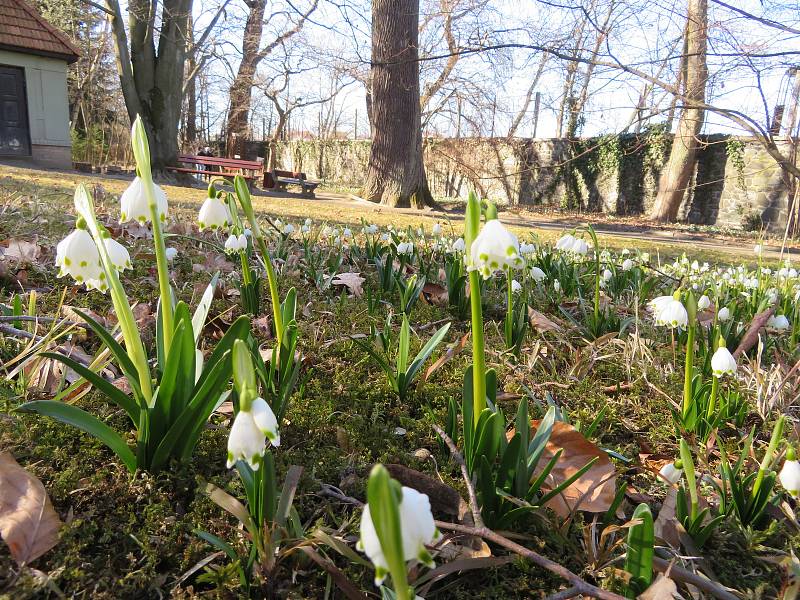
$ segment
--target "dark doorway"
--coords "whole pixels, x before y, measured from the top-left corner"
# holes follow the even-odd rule
[[[0,156],[30,156],[31,153],[25,87],[25,77],[23,68],[0,66]]]

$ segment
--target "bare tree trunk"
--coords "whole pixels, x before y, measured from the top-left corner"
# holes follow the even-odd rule
[[[197,136],[197,116],[196,103],[197,99],[196,88],[196,77],[192,76],[197,68],[195,51],[190,54],[188,61],[188,72],[190,76],[185,89],[186,106],[185,125],[184,131],[185,135],[185,141],[193,151]],[[193,31],[193,22],[190,14],[189,19],[188,33],[189,37],[187,41],[190,47],[194,46]]]
[[[161,15],[157,15],[154,9],[156,5],[148,0],[128,0],[130,48],[118,0],[105,0],[114,33],[115,49],[120,80],[127,111],[132,123],[138,114],[142,119],[150,142],[151,164],[154,171],[163,172],[165,167],[176,162],[178,151],[178,133],[182,106],[188,20],[192,7],[192,0],[163,0]],[[156,48],[154,36],[157,20],[159,25],[158,47]]]
[[[247,20],[245,26],[242,45],[242,57],[237,74],[230,89],[229,109],[226,129],[226,153],[229,158],[235,155],[243,155],[244,143],[248,137],[249,131],[249,116],[251,104],[251,91],[253,86],[257,66],[261,59],[259,55],[263,29],[266,0],[254,0],[246,2],[249,9]]]
[[[697,147],[697,138],[702,128],[704,116],[704,109],[693,104],[684,106],[680,116],[668,161],[660,178],[658,193],[650,215],[653,220],[664,222],[675,221],[691,177],[694,166]],[[689,0],[688,5],[685,52],[685,96],[693,102],[704,103],[708,74],[706,62],[707,34],[707,0]]]
[[[246,3],[249,8],[242,44],[242,59],[236,76],[230,90],[228,115],[226,127],[226,152],[228,156],[243,155],[244,143],[249,135],[249,119],[251,104],[251,93],[255,80],[256,70],[260,62],[279,45],[300,31],[309,15],[316,9],[319,0],[314,0],[307,11],[300,17],[293,27],[280,35],[262,49],[261,47],[266,0],[248,0]]]
[[[372,31],[371,106],[372,143],[365,184],[362,194],[368,200],[391,206],[412,206],[420,208],[433,203],[423,166],[418,53],[419,0],[372,0]]]

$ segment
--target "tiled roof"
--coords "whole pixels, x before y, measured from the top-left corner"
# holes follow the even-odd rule
[[[61,58],[71,62],[78,58],[79,52],[64,34],[45,20],[37,11],[23,0],[0,0],[0,49]]]

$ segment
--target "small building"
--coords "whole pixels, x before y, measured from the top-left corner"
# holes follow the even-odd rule
[[[71,147],[69,105],[66,78],[68,65],[78,59],[79,52],[64,34],[45,20],[37,11],[23,0],[0,0],[0,161],[7,162],[21,159],[44,167],[71,168]]]

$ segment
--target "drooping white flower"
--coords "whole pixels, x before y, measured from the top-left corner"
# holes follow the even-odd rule
[[[499,220],[493,219],[486,223],[478,236],[474,240],[470,249],[471,264],[470,268],[477,270],[485,280],[491,277],[492,273],[505,267],[520,268],[525,264],[519,253],[519,245],[516,236],[503,226]]]
[[[676,463],[668,463],[661,468],[659,472],[660,476],[670,484],[677,484],[680,480],[683,474],[683,470],[676,465]]]
[[[266,448],[267,438],[273,446],[280,445],[280,439],[276,417],[267,403],[262,398],[256,398],[251,405],[250,410],[240,410],[235,417],[228,439],[227,468],[231,467],[239,460],[245,460],[253,470],[258,470]]]
[[[544,271],[538,267],[531,267],[531,277],[535,280],[533,281],[540,282],[542,281],[547,277]]]
[[[264,436],[269,440],[272,445],[276,447],[280,445],[280,435],[278,429],[278,423],[275,414],[265,400],[259,397],[252,401],[251,412],[255,423]]]
[[[348,228],[344,228],[342,232],[342,238],[347,239],[351,238],[352,236],[352,231]]]
[[[56,250],[56,264],[59,268],[59,277],[70,275],[79,283],[100,279],[104,275],[100,260],[99,252],[95,243],[88,231],[79,227],[58,243]]]
[[[433,225],[432,230],[432,235],[437,236],[441,235],[442,231],[441,224],[437,223]]]
[[[110,237],[104,237],[103,241],[109,255],[112,265],[119,271],[123,271],[126,269],[131,269],[132,267],[130,255],[127,249],[121,244],[112,238]]]
[[[782,315],[774,315],[770,317],[767,323],[767,326],[777,330],[781,331],[789,329],[790,325],[787,316],[780,314]]]
[[[707,295],[704,294],[698,299],[697,304],[697,308],[700,310],[705,310],[709,308],[711,304],[710,300]]]
[[[522,291],[523,287],[520,282],[516,280],[512,280],[511,284],[512,292],[515,293]]]
[[[412,255],[414,252],[414,246],[412,242],[402,242],[397,245],[397,253],[400,255]]]
[[[221,229],[230,223],[230,217],[228,209],[224,202],[219,197],[207,197],[200,209],[198,220],[200,230],[209,229]]]
[[[429,567],[433,566],[433,561],[425,546],[436,542],[441,536],[435,525],[428,496],[404,485],[399,506],[399,517],[404,561],[418,560]],[[369,505],[364,507],[360,524],[360,537],[357,548],[366,554],[375,567],[375,585],[380,586],[388,573],[388,566],[371,517]]]
[[[737,368],[736,360],[727,348],[723,346],[716,350],[712,357],[711,362],[712,373],[715,377],[720,378],[725,375],[734,375]]]
[[[527,255],[536,253],[537,249],[536,245],[532,243],[520,243],[520,253],[523,255]]]
[[[788,451],[782,468],[779,474],[779,480],[784,488],[791,496],[796,497],[800,494],[800,461],[797,460],[794,449],[790,447]]]
[[[309,227],[311,226],[313,222],[311,218],[306,218],[303,224]]]
[[[565,234],[557,241],[555,245],[555,249],[563,251],[570,251],[575,241],[575,237],[570,234]]]
[[[686,327],[688,320],[688,314],[686,309],[680,301],[671,296],[662,296],[654,299],[650,302],[650,306],[652,307],[656,324],[673,328],[682,327]]]
[[[725,322],[729,320],[731,315],[730,316],[730,311],[728,307],[722,307],[719,311],[717,317],[718,315],[718,320],[721,322]]]
[[[629,258],[624,260],[622,264],[622,268],[625,272],[629,271],[634,267],[634,263],[632,259]]]
[[[761,256],[763,252],[763,249],[761,244],[756,244],[753,249],[753,253],[757,256]]]
[[[145,188],[145,182],[141,178],[137,176],[123,193],[120,199],[121,211],[120,218],[120,222],[125,222],[133,220],[143,224],[151,220]],[[161,222],[165,222],[167,217],[168,207],[168,202],[166,194],[161,187],[153,182],[152,186],[159,218]]]
[[[609,269],[605,269],[602,274],[602,279],[607,282],[611,280],[613,278],[613,274]]]
[[[252,412],[240,410],[235,418],[229,435],[227,449],[227,467],[231,468],[239,459],[245,461],[252,469],[257,470],[261,463],[266,447],[266,436],[257,425],[254,419]]]
[[[168,261],[172,261],[176,258],[178,254],[178,250],[176,248],[172,247],[167,247],[165,250],[165,254]]]
[[[247,237],[243,234],[236,235],[232,234],[227,237],[224,247],[227,253],[233,253],[241,251],[246,250],[248,245]]]
[[[462,238],[457,238],[453,243],[451,247],[453,253],[463,253],[465,250],[465,240]]]
[[[557,291],[557,293],[561,291],[561,286],[560,281],[556,279],[555,281],[554,279],[553,286],[556,293]]]
[[[295,231],[295,227],[291,223],[287,223],[283,228],[282,233],[287,236],[290,236]]]

